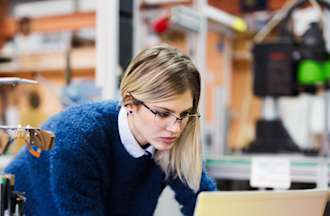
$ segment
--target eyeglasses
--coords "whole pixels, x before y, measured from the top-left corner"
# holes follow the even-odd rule
[[[190,113],[187,111],[184,112],[180,114],[180,117],[177,117],[174,113],[167,111],[161,111],[155,110],[146,105],[143,101],[138,100],[133,97],[134,99],[137,103],[142,105],[152,113],[154,114],[154,119],[155,123],[161,127],[165,128],[169,126],[171,126],[178,122],[179,122],[181,127],[187,124],[189,120],[194,120],[200,117],[200,114],[198,113]]]

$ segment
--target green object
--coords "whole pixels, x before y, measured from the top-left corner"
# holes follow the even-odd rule
[[[306,85],[311,85],[323,83],[323,82],[325,79],[325,77],[323,71],[323,65],[316,61],[312,60],[305,60],[301,62],[298,67],[298,80],[299,84]]]
[[[330,60],[328,60],[324,62],[323,67],[324,78],[328,81],[330,80]]]

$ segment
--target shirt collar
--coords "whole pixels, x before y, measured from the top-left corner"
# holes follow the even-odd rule
[[[151,144],[148,148],[144,149],[142,148],[134,137],[129,127],[127,115],[127,112],[124,107],[121,107],[120,112],[119,110],[118,123],[119,133],[121,141],[128,153],[135,158],[137,158],[141,157],[145,155],[149,155],[153,156],[155,151],[155,149]]]

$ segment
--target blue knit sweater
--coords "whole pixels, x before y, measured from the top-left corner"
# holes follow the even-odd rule
[[[24,147],[5,171],[16,175],[15,189],[26,193],[27,202],[25,208],[26,216],[74,216],[137,215],[146,216],[153,215],[159,196],[165,186],[169,185],[175,192],[177,201],[182,205],[181,211],[186,215],[192,215],[194,208],[197,194],[175,177],[165,181],[163,172],[153,159],[147,156],[133,158],[125,149],[120,139],[118,128],[118,113],[120,109],[119,103],[107,101],[73,107],[51,118],[42,128],[55,132],[56,138],[54,147],[51,151],[42,153],[41,158],[34,158]],[[200,190],[216,190],[214,181],[203,172]]]

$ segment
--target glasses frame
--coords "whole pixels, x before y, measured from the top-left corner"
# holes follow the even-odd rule
[[[180,126],[181,124],[183,119],[186,118],[195,117],[200,118],[200,114],[198,113],[188,114],[187,116],[183,117],[179,117],[174,114],[175,113],[170,112],[169,113],[171,116],[175,117],[175,122],[174,120],[173,125],[178,122],[180,122]],[[158,116],[158,112],[154,111],[152,108],[145,104],[146,103],[142,101],[138,99],[137,99],[131,95],[133,99],[135,102],[135,104],[139,104],[144,106],[147,109],[153,114],[154,114],[156,118]]]

